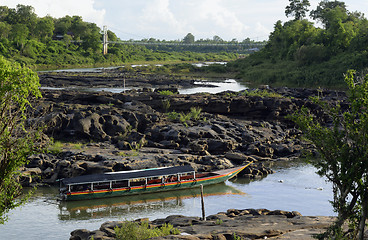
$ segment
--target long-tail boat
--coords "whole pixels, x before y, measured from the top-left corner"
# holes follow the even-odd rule
[[[65,178],[60,180],[60,199],[65,201],[76,200],[81,200],[121,196],[127,195],[148,193],[188,188],[198,187],[201,185],[208,185],[223,182],[237,175],[237,174],[252,163],[242,166],[218,171],[198,173],[189,165],[169,167],[155,168],[138,170],[111,172],[102,174],[84,175],[72,178]]]

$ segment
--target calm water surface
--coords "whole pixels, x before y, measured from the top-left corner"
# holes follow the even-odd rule
[[[193,86],[195,87],[179,89],[179,93],[182,94],[208,93],[214,94],[219,93],[225,91],[231,91],[238,92],[247,89],[248,87],[241,83],[240,83],[234,79],[225,79],[217,81],[199,80],[195,83],[199,87]],[[76,87],[70,88],[66,87],[61,88],[47,87],[41,87],[41,89],[52,90],[74,90],[87,91],[98,92],[103,91],[115,93],[120,93],[131,89],[133,88],[114,87],[116,88],[103,88],[105,87],[97,88],[82,88]],[[118,67],[111,67],[107,68],[90,68],[70,69],[52,70],[51,72],[100,72],[105,69],[109,69],[120,68]],[[213,64],[226,64],[226,62],[205,62],[201,63],[192,64],[198,67],[207,66]],[[146,65],[132,65],[132,67],[141,66],[148,66]],[[40,71],[43,72],[49,72],[51,71]],[[158,66],[163,66],[161,65],[155,65]],[[155,88],[155,86],[152,87]]]
[[[13,240],[20,239],[69,239],[71,231],[81,228],[85,228],[89,230],[97,230],[104,221],[144,218],[154,219],[163,218],[169,215],[178,214],[190,216],[201,216],[201,207],[198,189],[182,191],[175,191],[163,194],[149,194],[136,197],[113,198],[109,199],[60,203],[55,200],[57,193],[57,188],[40,188],[26,205],[11,212],[8,222],[0,227],[0,233],[1,239]],[[253,208],[266,208],[272,210],[278,209],[291,211],[295,210],[304,215],[335,215],[328,201],[332,199],[332,192],[330,184],[326,183],[324,179],[315,174],[315,169],[309,165],[301,163],[285,163],[272,168],[277,172],[262,179],[250,182],[245,179],[237,179],[221,184],[205,187],[205,205],[206,215],[214,214],[232,208],[240,209]]]

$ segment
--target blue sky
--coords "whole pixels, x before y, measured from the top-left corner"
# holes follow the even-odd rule
[[[171,40],[182,39],[189,32],[194,35],[195,39],[206,38],[211,38],[216,35],[226,40],[236,39],[240,41],[248,37],[254,40],[263,40],[267,39],[277,20],[287,21],[284,12],[290,0],[61,0],[1,0],[0,4],[13,8],[18,4],[29,5],[33,6],[37,14],[41,17],[48,15],[59,18],[68,15],[75,15],[82,16],[85,21],[96,23],[101,29],[104,24],[123,40],[132,39],[152,38]],[[368,0],[345,0],[348,10],[362,12],[368,18]],[[320,0],[310,0],[311,5],[310,10],[315,9]]]

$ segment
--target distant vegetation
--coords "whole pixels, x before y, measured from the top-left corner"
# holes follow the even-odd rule
[[[260,51],[247,57],[228,64],[227,71],[238,73],[237,77],[247,82],[257,84],[265,84],[281,86],[308,87],[316,87],[345,88],[344,75],[348,69],[354,69],[358,71],[358,75],[364,75],[368,69],[368,21],[361,13],[348,11],[344,2],[336,1],[321,1],[315,10],[310,12],[311,18],[322,24],[322,28],[317,27],[311,22],[305,19],[309,4],[309,1],[291,1],[285,12],[287,16],[294,16],[293,20],[283,23],[279,21],[274,25],[274,30],[270,35],[267,45]],[[295,3],[304,4],[298,7]]]
[[[236,53],[220,52],[221,48],[217,53],[203,53],[182,51],[178,48],[170,49],[177,52],[171,52],[155,49],[148,49],[144,46],[140,46],[127,44],[109,44],[109,52],[105,57],[102,53],[102,33],[100,28],[94,23],[84,22],[80,16],[67,16],[60,18],[55,18],[48,16],[41,18],[36,15],[32,6],[19,5],[14,9],[4,6],[0,6],[0,54],[6,58],[37,69],[46,68],[55,68],[77,66],[116,65],[124,63],[137,62],[171,62],[194,61],[228,61],[236,59],[239,55]],[[108,37],[109,41],[119,41],[115,33],[108,31]],[[213,39],[222,42],[219,37]]]
[[[195,40],[195,36],[189,32],[182,40],[161,40],[153,38],[147,39],[143,39],[138,42],[143,44],[147,43],[151,43],[153,45],[146,45],[146,47],[153,50],[162,51],[171,51],[180,52],[187,51],[204,53],[221,52],[233,53],[248,54],[257,51],[265,45],[266,41],[259,42],[247,38],[239,42],[237,39],[232,39],[231,41],[227,41],[216,35],[211,39],[203,39]],[[126,42],[137,42],[136,40],[130,40]],[[169,43],[171,45],[164,45]]]

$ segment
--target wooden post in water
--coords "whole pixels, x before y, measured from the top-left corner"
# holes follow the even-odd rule
[[[204,202],[203,191],[203,184],[200,185],[201,193],[201,199],[202,213],[202,220],[205,221],[206,221],[205,212]]]

